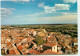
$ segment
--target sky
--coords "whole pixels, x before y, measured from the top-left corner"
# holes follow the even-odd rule
[[[18,25],[23,24],[77,24],[77,0],[2,0],[1,3],[1,9],[0,7],[1,13],[0,11],[1,15],[1,25],[15,25],[20,24]]]

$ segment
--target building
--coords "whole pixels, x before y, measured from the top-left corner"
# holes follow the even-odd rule
[[[29,55],[39,55],[41,53],[36,50],[33,49],[28,52],[26,53]]]
[[[51,49],[51,51],[53,51],[57,52],[57,45],[53,43],[45,43],[47,44],[43,44],[43,48],[44,50]]]
[[[46,50],[42,53],[41,54],[43,55],[48,54],[46,55],[51,54],[62,54],[54,51],[50,51],[52,50],[48,49]]]

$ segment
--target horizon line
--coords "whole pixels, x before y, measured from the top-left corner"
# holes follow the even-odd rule
[[[0,24],[3,25],[51,25],[49,24]],[[56,23],[54,24],[50,24],[53,25],[62,25],[57,23]],[[68,23],[70,24],[78,24],[76,23]],[[67,24],[67,23],[63,23],[66,24]]]

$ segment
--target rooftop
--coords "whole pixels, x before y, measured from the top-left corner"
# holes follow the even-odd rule
[[[52,47],[56,45],[55,43],[47,43],[42,45]]]
[[[31,50],[26,54],[30,53],[28,54],[32,54],[35,55],[39,54],[41,53],[36,50],[33,49]]]
[[[50,51],[52,50],[48,49],[46,50],[41,54],[62,54],[54,51]]]

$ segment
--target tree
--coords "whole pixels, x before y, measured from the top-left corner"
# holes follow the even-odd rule
[[[38,36],[39,37],[35,37],[35,39],[33,41],[38,45],[44,44],[42,43],[44,42],[42,38]]]

